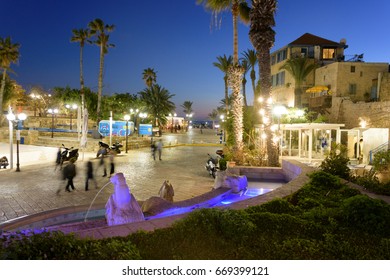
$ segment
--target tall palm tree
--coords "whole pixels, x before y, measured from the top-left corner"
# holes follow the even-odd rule
[[[217,109],[213,109],[213,111],[212,112],[208,114],[208,118],[212,121],[212,127],[214,130],[215,126],[215,122],[218,118],[219,113]]]
[[[255,67],[257,63],[257,59],[256,52],[255,50],[248,49],[248,50],[243,52],[242,54],[244,59],[246,60],[248,64],[248,68],[251,70],[250,75],[252,86],[253,91],[254,95],[254,103],[255,105],[258,98],[256,90],[256,76]]]
[[[249,33],[250,39],[256,51],[261,75],[260,76],[260,82],[261,94],[267,101],[271,96],[271,74],[270,55],[270,51],[274,44],[275,40],[275,31],[271,28],[275,26],[275,21],[274,16],[276,11],[277,1],[275,0],[252,0],[252,9],[250,15],[250,31]],[[273,135],[271,129],[271,123],[267,123],[265,126],[265,131],[267,138],[267,146],[268,166],[279,166],[279,156],[277,150],[277,144],[273,142]],[[268,104],[265,108],[265,113],[267,118],[271,120],[272,112],[271,104]]]
[[[249,19],[249,14],[250,8],[249,8],[246,0],[197,0],[197,5],[203,5],[207,10],[211,11],[216,14],[218,14],[224,11],[231,11],[233,20],[233,63],[238,65],[238,35],[237,20],[239,17],[242,21],[247,23]]]
[[[155,85],[157,77],[157,72],[155,72],[153,68],[147,68],[146,70],[145,68],[142,74],[143,76],[142,80],[143,79],[148,88],[151,88],[154,83]]]
[[[160,127],[166,123],[166,116],[170,113],[175,109],[175,104],[170,99],[176,95],[172,94],[166,89],[155,83],[151,88],[147,88],[142,91],[138,93],[140,97],[141,101],[143,101],[147,109],[149,115],[152,116],[155,121],[156,126]]]
[[[19,51],[20,45],[21,44],[16,43],[12,43],[11,38],[12,37],[2,38],[0,36],[0,69],[3,71],[2,76],[0,91],[0,123],[2,122],[3,114],[2,115],[3,109],[3,98],[6,81],[6,78],[7,70],[9,70],[12,63],[17,63],[18,60],[20,55]]]
[[[302,84],[307,76],[318,66],[306,57],[294,57],[296,58],[291,58],[286,61],[280,68],[280,70],[284,69],[292,75],[295,81],[294,94],[294,107],[300,108],[302,105],[301,99],[303,91]]]
[[[241,59],[241,67],[243,72],[242,85],[242,89],[243,103],[245,107],[249,106],[247,105],[246,90],[246,85],[247,81],[246,79],[246,75],[249,69],[249,65],[247,60],[245,59]]]
[[[90,30],[88,29],[73,29],[72,32],[73,34],[71,38],[71,42],[74,42],[79,43],[80,47],[80,90],[81,100],[82,116],[84,116],[85,102],[84,87],[83,66],[83,49],[85,45],[86,41],[87,43],[88,41],[91,36]]]
[[[189,101],[184,101],[184,102],[181,106],[184,110],[182,111],[186,114],[187,120],[186,131],[188,131],[189,123],[189,117],[190,119],[189,115],[191,115],[192,117],[193,110],[192,108],[193,102]]]
[[[230,75],[230,82],[229,83],[232,89],[233,95],[233,104],[232,108],[233,118],[233,127],[235,140],[233,149],[236,151],[235,155],[241,157],[243,146],[243,114],[241,98],[241,88],[242,70],[239,66],[238,55],[238,36],[237,19],[240,18],[243,22],[248,22],[250,9],[247,4],[246,0],[197,0],[197,4],[203,4],[205,8],[217,14],[227,10],[232,11],[233,27],[233,65],[229,71]]]
[[[218,56],[217,58],[218,62],[214,62],[213,65],[219,69],[224,73],[224,77],[225,93],[225,99],[226,115],[228,114],[229,110],[229,105],[228,82],[228,73],[229,69],[232,64],[233,60],[232,56],[226,57],[226,55],[222,56]]]
[[[90,30],[91,35],[96,37],[95,41],[92,42],[100,47],[100,63],[99,67],[98,88],[98,92],[97,115],[97,124],[101,119],[101,101],[102,97],[103,79],[104,57],[108,52],[109,47],[114,47],[114,45],[109,43],[109,35],[108,33],[113,31],[115,27],[114,25],[109,25],[105,24],[101,19],[97,18],[89,23],[88,26]]]

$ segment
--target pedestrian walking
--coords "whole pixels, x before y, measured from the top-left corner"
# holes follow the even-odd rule
[[[88,191],[89,181],[90,180],[92,180],[94,184],[96,189],[98,188],[98,185],[93,173],[93,165],[92,161],[89,160],[86,165],[87,168],[86,169],[87,173],[86,174],[85,191]]]
[[[56,165],[54,170],[56,171],[59,166],[59,170],[61,170],[61,147],[59,147],[59,148],[56,155]]]
[[[70,192],[70,188],[72,188],[72,190],[76,190],[75,189],[73,182],[73,178],[76,176],[76,167],[74,163],[76,160],[73,158],[71,158],[69,162],[63,169],[63,178],[67,180],[67,184],[65,188],[65,191]]]
[[[112,175],[112,173],[113,175],[115,171],[115,167],[114,160],[115,153],[114,151],[110,151],[109,156],[110,168],[110,172],[109,179]]]
[[[155,142],[153,140],[151,146],[151,151],[153,159],[155,160],[156,148]]]
[[[158,144],[157,142],[157,147],[156,147],[158,152],[159,160],[162,160],[161,155],[162,157],[162,148],[163,146],[162,139],[159,139]]]
[[[102,156],[99,162],[99,168],[103,168],[103,177],[106,177],[107,176],[106,161],[105,155],[102,155]]]

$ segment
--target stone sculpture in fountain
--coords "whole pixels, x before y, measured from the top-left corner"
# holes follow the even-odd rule
[[[110,197],[105,206],[106,210],[106,219],[109,226],[135,222],[144,221],[144,215],[138,203],[135,198],[131,193],[124,176],[123,173],[116,173],[110,180],[114,186],[114,193]]]

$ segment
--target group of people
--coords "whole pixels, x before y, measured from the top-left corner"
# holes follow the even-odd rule
[[[76,160],[75,158],[71,158],[68,163],[62,169],[62,179],[67,181],[65,188],[65,192],[71,192],[71,189],[75,191],[73,180],[77,175],[75,162]],[[94,184],[96,189],[98,188],[98,184],[96,179],[94,175],[94,168],[93,163],[90,159],[86,164],[86,172],[85,187],[85,191],[89,191],[89,181],[92,181]],[[115,154],[114,152],[110,152],[107,156],[109,160],[109,174],[108,179],[114,174],[115,170],[114,158]],[[107,177],[107,171],[106,156],[102,155],[99,162],[98,166],[96,170],[103,169],[103,177]],[[57,194],[59,194],[61,188],[57,189]]]
[[[115,152],[111,151],[106,155],[101,155],[98,166],[95,170],[103,169],[103,177],[108,177],[109,178],[114,174],[115,170],[115,164],[114,162]],[[65,192],[71,192],[71,189],[75,191],[73,180],[77,173],[76,171],[75,158],[71,158],[68,163],[62,169],[62,179],[67,181],[65,188]],[[96,189],[98,188],[98,184],[94,175],[94,169],[93,164],[90,159],[86,164],[86,170],[85,191],[89,191],[89,181],[92,181]],[[156,153],[157,151],[158,159],[162,161],[162,152],[163,144],[161,139],[156,142],[153,141],[151,145],[152,155],[153,159],[156,160]],[[109,174],[108,176],[106,160],[107,156],[109,163]],[[59,164],[58,158],[57,156],[56,165],[56,169]],[[57,189],[57,194],[59,194],[61,188]]]

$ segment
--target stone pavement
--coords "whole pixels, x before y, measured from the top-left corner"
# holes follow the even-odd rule
[[[20,145],[20,172],[15,172],[16,164],[16,156],[14,156],[14,169],[0,169],[0,223],[21,217],[59,208],[86,205],[90,205],[95,198],[94,204],[105,204],[113,191],[112,185],[107,177],[102,177],[104,171],[98,168],[98,160],[93,153],[84,153],[84,161],[81,154],[76,164],[78,174],[74,181],[76,191],[69,193],[64,192],[66,182],[61,180],[60,171],[55,169],[54,159],[58,148]],[[165,180],[169,180],[175,189],[175,201],[185,200],[202,194],[209,191],[214,184],[214,180],[209,176],[204,167],[209,153],[215,156],[215,151],[221,148],[216,131],[209,129],[203,129],[202,135],[198,129],[194,129],[186,133],[168,133],[162,136],[164,145],[162,161],[153,161],[149,147],[135,150],[129,150],[127,154],[123,151],[115,159],[115,172],[123,172],[133,195],[141,202],[152,196],[157,196],[160,188]],[[100,188],[96,190],[90,182],[89,191],[85,191],[85,166],[88,159],[92,160],[96,170],[95,174]],[[0,155],[9,154],[9,143],[0,143]],[[60,195],[56,195],[56,190],[61,189]],[[194,144],[192,145],[175,145],[177,144]]]

